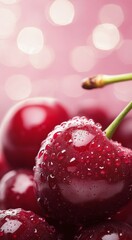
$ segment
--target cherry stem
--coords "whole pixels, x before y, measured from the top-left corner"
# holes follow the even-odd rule
[[[121,122],[130,110],[132,110],[132,100],[121,112],[115,119],[106,129],[105,131],[104,131],[107,138],[110,139],[111,139],[117,128]]]
[[[132,73],[125,73],[127,74],[111,75],[98,75],[88,78],[84,79],[82,83],[82,87],[85,89],[89,89],[100,88],[107,85],[119,82],[129,81],[132,80]]]

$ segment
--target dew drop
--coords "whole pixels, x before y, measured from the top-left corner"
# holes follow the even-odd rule
[[[54,140],[55,139],[59,136],[60,136],[62,132],[61,131],[59,132],[60,131],[56,132],[53,136]]]
[[[66,154],[66,150],[64,148],[62,151],[57,154],[58,161],[59,160],[63,160],[64,159]]]
[[[45,160],[45,162],[48,158],[48,153],[46,151],[43,156],[43,160]]]
[[[55,155],[57,154],[53,153],[51,155],[51,159],[54,160],[55,159]]]
[[[38,158],[41,158],[44,152],[43,148],[42,151],[41,149],[38,155]]]

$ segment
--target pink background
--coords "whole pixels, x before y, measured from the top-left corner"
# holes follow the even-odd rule
[[[132,82],[117,84],[105,87],[104,89],[89,91],[81,89],[81,82],[83,78],[101,73],[106,74],[115,74],[131,72],[132,66],[132,0],[118,0],[114,1],[106,0],[58,0],[56,2],[59,9],[59,4],[64,5],[63,9],[58,10],[52,5],[55,1],[52,0],[30,0],[8,1],[0,0],[0,93],[0,121],[9,108],[17,102],[28,97],[44,96],[49,97],[56,97],[68,108],[72,115],[76,115],[77,110],[84,101],[86,104],[94,99],[100,104],[109,107],[110,114],[114,115],[131,100],[132,92]],[[30,27],[41,31],[42,40],[44,40],[44,43],[38,53],[30,52],[30,38],[29,41],[29,46],[25,46],[23,42],[21,50],[20,43],[18,39],[22,30]],[[96,31],[97,26],[102,26],[103,23],[113,28],[111,34],[105,29],[105,36],[100,39],[99,34],[103,34],[102,30]],[[53,13],[50,13],[51,9],[55,12],[55,17],[59,16],[62,12],[62,17],[57,24],[53,18]],[[67,18],[63,24],[61,20],[64,20],[65,14],[72,18],[69,23]],[[38,62],[40,55],[41,54],[42,59]],[[23,52],[24,47],[26,47],[26,52]],[[66,5],[70,6],[68,11]],[[36,37],[36,44],[39,40]],[[37,60],[37,68],[35,64]]]

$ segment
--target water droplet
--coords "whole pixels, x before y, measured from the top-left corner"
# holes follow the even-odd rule
[[[66,150],[64,148],[62,151],[57,154],[58,161],[59,160],[63,160],[64,159],[66,154]]]
[[[52,174],[51,173],[48,177],[48,179],[49,185],[52,190],[56,189],[56,180],[54,175]]]
[[[55,139],[63,133],[61,131],[57,131],[59,132],[54,133],[53,138]],[[57,126],[57,128],[58,128],[58,127]]]
[[[121,164],[121,162],[119,158],[116,158],[115,160],[115,164],[116,166],[120,166]]]
[[[51,159],[54,160],[55,159],[55,155],[57,154],[53,153],[51,155]]]
[[[45,160],[45,162],[48,158],[48,154],[46,150],[43,155],[43,160]]]
[[[43,148],[42,150],[39,151],[38,158],[41,158],[44,152]]]
[[[34,232],[35,233],[39,232],[38,231],[35,227]]]

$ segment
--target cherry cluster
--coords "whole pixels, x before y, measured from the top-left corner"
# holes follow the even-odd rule
[[[123,127],[119,126],[118,135],[115,134],[115,141],[110,139],[109,130],[105,128],[111,121],[109,115],[100,107],[96,105],[80,109],[77,114],[77,117],[71,117],[63,105],[55,99],[40,97],[42,98],[32,98],[22,101],[11,108],[4,118],[1,124],[0,135],[0,239],[5,240],[65,240],[132,240],[132,144],[130,131],[124,140],[125,119]],[[127,126],[128,117],[126,118],[126,130]]]

